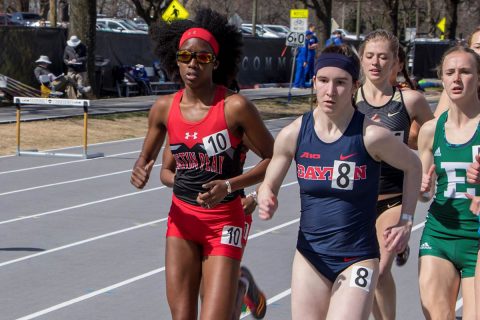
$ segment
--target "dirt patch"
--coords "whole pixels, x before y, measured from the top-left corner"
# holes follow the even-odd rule
[[[69,119],[26,122],[21,123],[21,149],[33,149],[43,150],[82,145],[83,129],[83,118],[79,117]],[[145,136],[147,127],[147,112],[135,112],[137,113],[100,116],[93,116],[89,118],[88,125],[88,144],[118,140]],[[276,118],[299,115],[311,109],[308,97],[302,98],[292,98],[291,102],[287,103],[286,99],[272,99],[258,100],[254,101],[261,114],[264,119]],[[0,127],[0,155],[7,155],[14,154],[16,150],[16,133],[15,124],[2,124]]]

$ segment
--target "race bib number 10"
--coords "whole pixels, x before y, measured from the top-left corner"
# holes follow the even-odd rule
[[[219,154],[227,150],[231,147],[231,143],[229,137],[227,129],[221,131],[205,137],[203,138],[203,142],[206,152],[209,157]]]
[[[241,248],[242,246],[241,240],[242,238],[242,228],[234,226],[228,226],[228,225],[223,227],[222,234],[221,243],[224,244],[233,246]]]

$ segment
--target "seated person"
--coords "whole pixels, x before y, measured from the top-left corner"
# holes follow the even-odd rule
[[[77,86],[75,82],[66,77],[62,74],[56,77],[49,69],[49,65],[53,62],[50,61],[49,57],[45,55],[41,55],[39,59],[36,60],[37,66],[34,70],[35,77],[40,84],[46,88],[41,88],[42,93],[46,93],[47,96],[53,93],[49,91],[53,91],[54,96],[60,94],[58,93],[63,93],[67,86],[68,85],[73,85],[76,89],[82,93],[88,92],[91,90],[91,86],[85,87],[81,87]]]

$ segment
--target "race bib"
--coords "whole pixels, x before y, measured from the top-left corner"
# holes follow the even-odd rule
[[[373,274],[373,270],[369,268],[362,266],[353,266],[351,271],[350,280],[350,287],[355,287],[359,288],[368,292],[370,291],[371,281],[372,276]]]
[[[335,159],[334,164],[331,187],[335,189],[352,190],[354,182],[354,175],[356,164],[357,163],[353,162],[336,160]]]
[[[231,143],[229,137],[228,130],[226,129],[221,131],[205,137],[203,139],[203,144],[205,148],[206,152],[209,157],[219,154],[227,150],[231,147]]]
[[[223,244],[229,245],[241,248],[242,246],[241,240],[242,236],[242,228],[234,226],[228,226],[228,225],[223,227],[221,241],[222,245]]]

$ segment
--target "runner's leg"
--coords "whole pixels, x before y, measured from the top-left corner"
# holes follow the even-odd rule
[[[204,258],[202,265],[203,274],[202,275],[204,284],[204,298],[202,304],[200,320],[230,320],[234,309],[234,304],[237,293],[238,280],[239,278],[240,261],[223,256],[209,256]]]
[[[380,249],[379,278],[375,293],[374,305],[373,310],[374,318],[378,320],[383,319],[395,319],[396,309],[396,289],[395,284],[391,270],[393,261],[396,255],[396,252],[390,252],[386,249],[383,234],[386,228],[397,224],[399,220],[402,206],[399,205],[386,210],[377,218],[376,225],[377,237]]]
[[[201,262],[202,256],[200,247],[196,244],[190,241],[175,237],[167,237],[166,244],[166,277],[167,297],[173,320],[196,319],[197,315],[198,294],[201,276]]]
[[[422,256],[419,260],[419,282],[421,302],[424,315],[426,319],[455,319],[455,306],[460,284],[460,275],[456,269],[450,261],[434,256]]]
[[[378,259],[370,259],[355,263],[341,273],[337,278],[332,289],[332,295],[330,301],[330,307],[328,311],[327,319],[368,319],[371,312],[375,293],[375,288],[377,284],[379,271],[379,263]]]
[[[475,297],[476,315],[476,320],[480,320],[480,249],[477,256],[477,261],[475,275]]]
[[[330,299],[330,295],[332,284],[329,280],[317,271],[313,265],[300,253],[296,251],[293,262],[291,291],[292,317],[293,320],[312,320],[325,319],[328,311]]]
[[[462,315],[462,319],[475,319],[476,314],[475,305],[475,299],[476,299],[474,286],[475,278],[473,277],[461,278],[461,287],[463,302]]]

